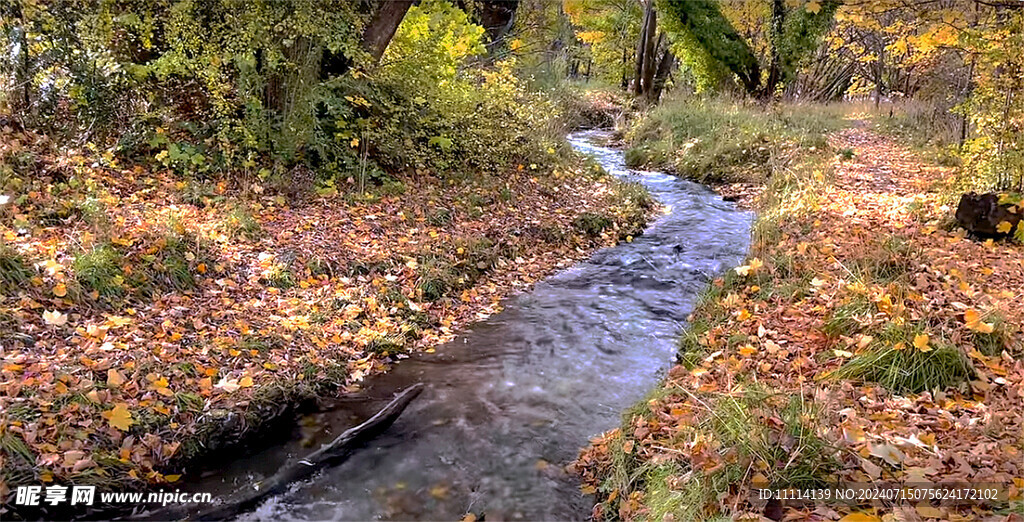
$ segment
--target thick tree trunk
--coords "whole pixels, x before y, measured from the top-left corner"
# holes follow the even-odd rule
[[[658,62],[658,51],[661,47],[664,39],[663,33],[656,38],[652,38],[648,40],[648,44],[645,50],[642,79],[642,87],[644,94],[648,94],[652,90],[654,78]],[[652,9],[652,29],[650,34],[654,34],[656,27],[656,14]]]
[[[389,44],[402,20],[414,1],[410,0],[385,0],[374,14],[370,22],[364,30],[362,41],[364,47],[375,60],[379,60]]]
[[[641,26],[641,32],[637,44],[637,50],[635,58],[633,93],[638,96],[643,93],[642,79],[643,75],[643,68],[645,60],[645,52],[648,47],[647,43],[651,35],[650,15],[653,10],[653,0],[649,0],[646,5],[643,22]]]
[[[674,55],[666,46],[658,65],[654,76],[651,90],[648,93],[648,97],[652,103],[657,103],[660,97],[675,61]]]

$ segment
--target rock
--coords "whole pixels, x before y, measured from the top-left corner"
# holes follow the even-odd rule
[[[1000,203],[1000,195],[995,193],[976,194],[972,192],[962,195],[955,214],[957,222],[961,227],[978,236],[994,238],[1007,237],[1014,233],[1021,221],[1024,210],[1020,204]],[[1012,227],[1007,231],[1000,231],[999,227],[1002,222],[1008,222]]]

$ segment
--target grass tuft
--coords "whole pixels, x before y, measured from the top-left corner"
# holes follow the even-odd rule
[[[877,348],[855,356],[831,375],[835,378],[875,382],[895,393],[918,393],[929,390],[942,390],[968,381],[974,373],[970,363],[960,350],[952,346],[944,345],[927,352],[918,350],[912,346],[899,351],[891,347]]]
[[[85,289],[97,292],[100,297],[114,297],[123,295],[125,291],[125,280],[122,268],[123,260],[123,255],[110,244],[103,244],[95,246],[92,250],[84,252],[75,257],[72,265],[76,279]]]

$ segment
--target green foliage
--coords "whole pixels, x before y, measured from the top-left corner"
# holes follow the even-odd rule
[[[760,80],[760,67],[756,57],[750,47],[720,10],[716,0],[661,0],[658,5],[664,16],[666,30],[673,34],[674,51],[678,49],[678,55],[684,57],[684,62],[694,68],[698,76],[706,76],[716,74],[710,60],[724,65],[730,72],[737,75],[748,92],[754,92],[758,88]]]
[[[612,225],[612,221],[608,217],[598,214],[588,212],[584,212],[573,219],[573,226],[580,231],[591,236],[598,236],[607,228]]]

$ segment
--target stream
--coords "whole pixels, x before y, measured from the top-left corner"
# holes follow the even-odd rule
[[[706,187],[662,173],[626,169],[622,151],[600,145],[608,134],[587,130],[568,137],[576,149],[591,156],[615,176],[642,183],[667,210],[633,241],[598,251],[591,258],[536,284],[530,291],[507,299],[502,312],[471,326],[454,341],[395,365],[389,373],[368,379],[361,395],[339,409],[319,415],[318,445],[370,415],[398,390],[421,381],[427,389],[386,432],[339,466],[325,470],[310,481],[294,484],[288,492],[265,502],[242,520],[386,520],[399,519],[460,520],[468,511],[492,520],[579,520],[588,518],[593,500],[580,494],[578,481],[563,470],[590,438],[619,424],[622,412],[654,388],[674,358],[677,337],[700,292],[714,276],[741,262],[748,246],[751,213],[738,210]],[[198,485],[220,497],[273,474],[282,464],[311,452],[296,439],[234,462]]]

